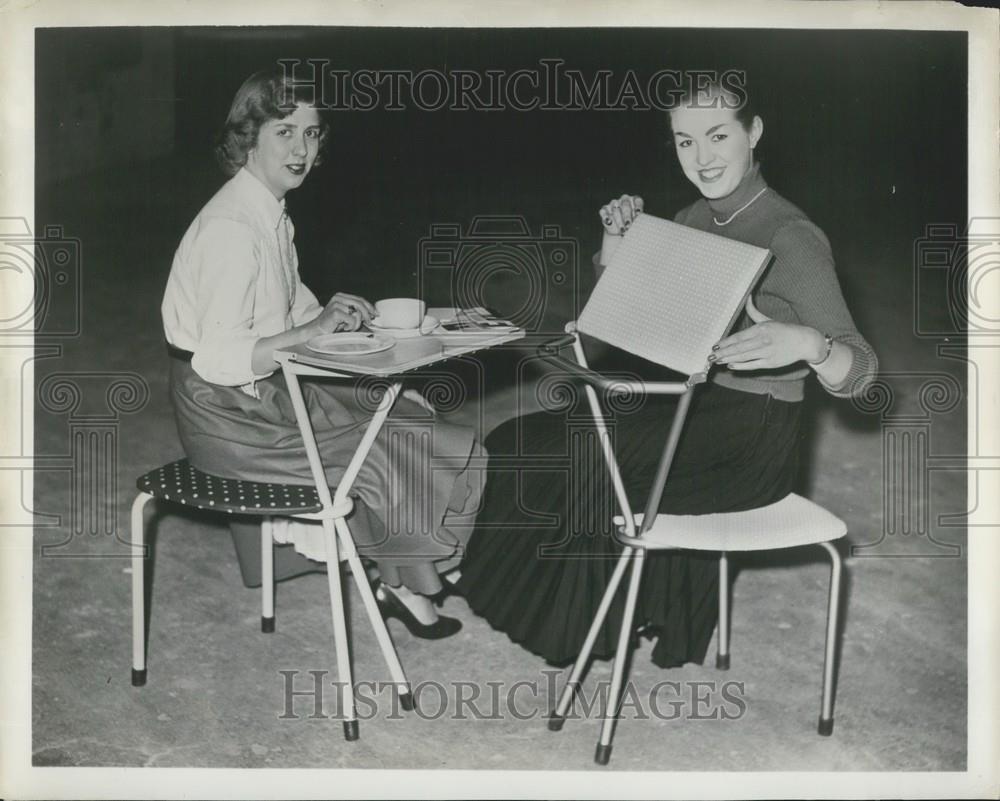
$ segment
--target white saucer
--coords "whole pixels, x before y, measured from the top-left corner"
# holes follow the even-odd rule
[[[313,338],[306,342],[306,347],[315,352],[328,355],[347,356],[361,356],[380,352],[392,348],[395,344],[394,339],[378,334],[367,334],[359,332],[327,333]]]
[[[398,339],[402,339],[413,338],[428,334],[434,331],[440,324],[438,318],[426,314],[420,327],[403,329],[395,328],[388,328],[378,324],[378,317],[374,318],[368,326],[372,331],[382,335],[386,335]]]

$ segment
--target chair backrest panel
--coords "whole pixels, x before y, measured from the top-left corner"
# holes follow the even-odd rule
[[[708,371],[711,348],[734,324],[751,290],[770,260],[770,251],[684,226],[644,213],[636,219],[604,271],[577,322],[578,330],[626,351],[689,376]]]

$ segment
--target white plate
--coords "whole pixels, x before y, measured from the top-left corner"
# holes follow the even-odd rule
[[[392,348],[395,344],[394,339],[378,334],[368,334],[356,332],[348,333],[332,333],[320,335],[307,341],[306,347],[315,352],[328,355],[347,356],[357,356],[373,354]]]
[[[428,334],[437,329],[440,324],[438,318],[426,314],[420,327],[418,328],[400,329],[383,327],[377,323],[378,317],[374,318],[368,326],[372,331],[382,335],[387,335],[397,339],[401,339],[412,338]]]

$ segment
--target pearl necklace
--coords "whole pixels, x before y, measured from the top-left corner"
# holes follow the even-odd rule
[[[727,225],[738,215],[752,204],[763,194],[767,191],[768,187],[764,187],[752,198],[745,204],[730,215],[726,220],[722,221],[713,216],[713,220],[716,225],[721,226]]]

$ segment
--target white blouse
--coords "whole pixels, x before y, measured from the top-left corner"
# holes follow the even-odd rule
[[[254,395],[254,382],[273,373],[255,374],[252,369],[252,354],[257,338],[271,336],[312,320],[321,312],[321,305],[299,277],[297,255],[293,243],[294,229],[283,204],[253,175],[243,168],[216,193],[190,225],[176,251],[161,308],[165,337],[175,347],[193,352],[192,367],[202,379],[215,384],[240,387]]]

